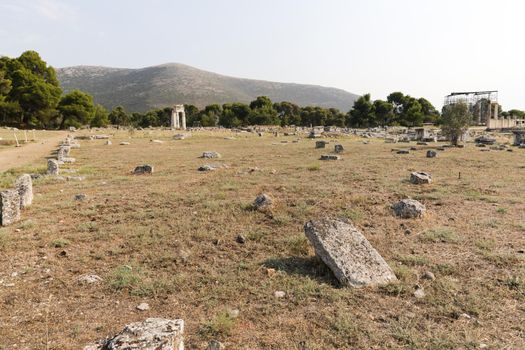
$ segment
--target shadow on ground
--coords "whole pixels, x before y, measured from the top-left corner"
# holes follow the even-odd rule
[[[302,257],[294,256],[292,257],[274,258],[265,260],[263,265],[269,268],[273,268],[279,271],[282,271],[289,274],[309,277],[321,283],[325,283],[337,288],[342,287],[330,269],[317,257]]]

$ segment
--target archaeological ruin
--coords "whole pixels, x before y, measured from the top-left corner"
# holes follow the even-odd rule
[[[172,109],[171,116],[171,120],[170,124],[171,128],[186,130],[186,116],[184,106],[183,104],[176,104]]]
[[[491,90],[489,91],[455,92],[453,92],[445,97],[444,106],[450,105],[455,103],[464,102],[468,105],[470,113],[472,114],[475,124],[486,126],[489,130],[498,129],[520,128],[525,127],[525,119],[519,117],[514,115],[505,116],[501,114],[502,110],[498,102],[498,90]]]

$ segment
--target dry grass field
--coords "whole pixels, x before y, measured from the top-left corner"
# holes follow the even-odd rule
[[[39,130],[31,130],[24,132],[24,130],[18,130],[14,131],[9,129],[4,128],[0,128],[0,151],[12,148],[16,143],[16,139],[18,139],[20,146],[26,144],[26,136],[28,143],[41,141],[52,137],[58,133],[53,131]]]
[[[525,150],[482,152],[471,143],[463,149],[446,148],[436,159],[426,159],[426,145],[404,156],[390,150],[416,144],[388,144],[376,139],[365,145],[360,138],[346,137],[336,140],[346,148],[341,161],[318,161],[320,155],[333,150],[334,138],[325,150],[314,149],[315,141],[304,138],[263,136],[225,132],[196,133],[189,139],[174,141],[169,131],[137,131],[133,134],[119,131],[107,147],[104,140],[80,141],[82,147],[71,152],[78,162],[63,167],[77,171],[69,175],[86,175],[85,181],[59,181],[50,177],[34,181],[35,200],[18,224],[0,229],[0,349],[80,349],[86,344],[120,331],[125,324],[150,317],[181,318],[186,322],[185,336],[187,349],[205,349],[209,340],[218,339],[231,349],[480,349],[525,349]],[[394,270],[400,282],[380,287],[355,289],[342,288],[328,269],[316,257],[302,230],[306,221],[327,216],[351,219]],[[401,219],[394,217],[389,205],[408,196],[425,203],[428,215],[422,219]],[[0,185],[9,187],[18,173],[45,171],[45,159],[0,175]],[[251,210],[251,202],[262,191],[273,197],[275,204],[268,213]],[[419,186],[408,183],[410,171],[427,171],[433,175],[434,184]],[[131,176],[134,166],[146,163],[155,166],[153,175]],[[76,279],[83,274],[98,274],[104,281],[91,285],[80,285]],[[207,163],[224,163],[230,167],[200,174],[196,168]],[[218,151],[223,157],[218,160],[199,159],[203,151]],[[412,295],[417,285],[424,287],[426,297],[419,299]],[[151,306],[148,311],[137,311],[136,306],[145,301]],[[428,270],[436,275],[435,281],[421,278]],[[74,201],[75,194],[86,193],[86,201]],[[240,233],[247,238],[243,245],[235,240]],[[285,298],[275,298],[274,291],[285,291]],[[164,140],[163,144],[151,143],[150,139]],[[238,317],[231,317],[234,309],[240,310]],[[121,146],[119,141],[129,141],[131,145]]]

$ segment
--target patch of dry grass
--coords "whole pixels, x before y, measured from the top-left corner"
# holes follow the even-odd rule
[[[103,141],[81,141],[82,148],[71,152],[78,162],[68,167],[88,177],[81,182],[35,181],[35,204],[23,212],[22,223],[0,230],[0,349],[29,348],[67,349],[74,343],[76,348],[120,330],[125,324],[149,317],[182,317],[186,322],[187,348],[204,348],[208,340],[218,338],[232,349],[475,349],[483,342],[494,348],[523,348],[525,344],[522,304],[525,274],[522,250],[525,246],[522,197],[525,190],[522,165],[523,152],[481,152],[469,144],[465,149],[449,149],[430,162],[422,149],[402,157],[391,153],[389,145],[375,140],[366,146],[357,138],[339,138],[346,151],[341,162],[318,162],[320,152],[311,140],[281,144],[282,137],[235,134],[235,140],[226,140],[231,132],[197,133],[185,140],[171,141],[172,132],[155,130],[117,132],[112,146],[105,146]],[[350,289],[340,287],[330,270],[316,258],[302,231],[305,221],[325,216],[346,217],[356,224],[397,273],[399,282],[376,288]],[[426,204],[429,214],[422,220],[402,220],[393,216],[389,205],[403,197],[418,198]],[[201,174],[196,169],[207,161],[197,158],[208,149],[224,155],[218,162],[230,167]],[[405,181],[413,170],[429,171],[436,182],[428,186],[412,186]],[[262,192],[270,194],[276,203],[269,212],[249,210],[256,195]],[[7,186],[19,172],[44,167],[44,161],[0,176],[0,183]],[[76,277],[86,273],[101,275],[103,282],[88,286],[77,284]],[[137,164],[154,164],[155,172],[150,176],[134,176],[129,173]],[[426,297],[418,300],[412,295],[416,285],[424,286]],[[145,300],[152,308],[142,313],[134,308]],[[424,271],[432,271],[437,278],[433,281],[422,279]],[[79,203],[72,199],[77,193],[85,193],[88,199]],[[232,308],[240,310],[239,318],[232,318],[225,310]],[[285,291],[285,298],[275,298],[274,291]],[[243,245],[235,240],[240,234],[247,238]],[[152,144],[149,139],[162,139],[165,144]],[[124,140],[132,143],[126,147],[117,144]]]

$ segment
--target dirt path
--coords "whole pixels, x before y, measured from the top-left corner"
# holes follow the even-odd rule
[[[0,172],[3,172],[12,168],[25,165],[37,159],[46,157],[58,146],[59,142],[65,138],[68,133],[64,131],[65,132],[58,132],[52,137],[46,138],[33,143],[28,144],[18,148],[14,147],[11,149],[0,151]]]

